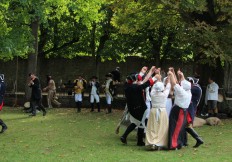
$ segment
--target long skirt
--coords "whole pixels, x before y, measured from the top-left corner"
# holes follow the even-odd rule
[[[186,110],[183,109],[175,105],[172,109],[170,113],[169,120],[169,133],[168,145],[169,149],[174,149],[178,148],[179,149],[184,145],[185,139],[185,135],[186,117]]]
[[[146,137],[145,144],[148,145],[154,145],[163,147],[167,147],[168,143],[168,127],[169,125],[168,120],[168,116],[166,110],[166,108],[152,108],[150,112],[150,117],[149,115],[146,132]]]

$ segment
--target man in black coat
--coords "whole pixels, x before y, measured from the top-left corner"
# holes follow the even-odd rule
[[[117,85],[121,82],[121,78],[120,67],[116,67],[116,69],[111,72],[112,76],[112,78],[115,84],[114,83],[113,89],[114,93],[113,96],[116,97],[117,97],[118,94],[117,87],[118,89]]]
[[[131,123],[127,128],[125,132],[121,137],[120,139],[122,143],[127,144],[127,140],[126,139],[129,133],[135,129],[138,125],[137,140],[137,145],[140,146],[144,146],[145,144],[143,141],[144,130],[146,114],[145,113],[147,107],[145,102],[144,89],[148,87],[154,83],[154,80],[152,80],[151,76],[155,71],[155,66],[153,66],[148,73],[143,81],[140,83],[137,82],[137,74],[132,74],[127,77],[127,82],[124,89],[125,90],[126,104],[127,102],[128,111],[130,114],[130,119]]]
[[[0,74],[0,111],[1,111],[4,104],[4,102],[3,101],[6,87],[4,81],[4,74]],[[5,132],[7,130],[7,126],[6,125],[3,121],[4,120],[0,119],[0,124],[2,127],[1,131],[0,132],[1,133]]]
[[[36,106],[38,106],[43,112],[43,116],[47,115],[46,114],[46,111],[43,105],[42,104],[42,94],[41,87],[39,79],[34,75],[36,74],[30,73],[29,75],[30,79],[30,83],[29,81],[28,85],[31,89],[32,87],[31,97],[31,101],[29,102],[33,105],[31,106],[32,108],[32,114],[29,116],[36,116]]]

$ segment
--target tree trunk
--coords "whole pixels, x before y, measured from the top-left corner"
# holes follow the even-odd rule
[[[225,62],[225,66],[224,73],[225,74],[224,77],[224,87],[223,87],[226,93],[227,92],[232,93],[232,76],[231,78],[232,74],[232,66],[229,62]]]
[[[161,29],[159,29],[159,36],[156,41],[153,36],[153,32],[149,33],[149,36],[148,37],[150,42],[152,46],[151,52],[153,57],[155,60],[155,65],[158,67],[160,67],[161,60],[160,57],[160,49],[162,45],[162,41],[163,35],[161,31]]]
[[[36,74],[37,70],[37,65],[38,49],[38,36],[39,22],[38,18],[32,22],[31,25],[32,34],[34,38],[33,46],[34,50],[34,52],[30,53],[28,56],[28,57],[27,74],[32,73]],[[26,76],[27,80],[26,78],[25,94],[25,98],[27,102],[30,98],[31,94],[31,89],[27,86],[28,80],[29,79],[28,76]]]

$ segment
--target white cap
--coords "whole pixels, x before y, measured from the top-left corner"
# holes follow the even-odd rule
[[[155,83],[154,86],[155,91],[160,92],[164,90],[164,84],[163,83],[158,81],[158,82]]]
[[[190,90],[191,88],[191,83],[189,81],[185,80],[184,80],[182,81],[181,82],[181,87],[186,91]]]
[[[3,82],[4,82],[4,74],[0,74],[0,81]]]

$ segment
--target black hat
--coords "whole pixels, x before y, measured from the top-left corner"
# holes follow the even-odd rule
[[[114,76],[110,73],[109,73],[104,76],[106,77],[110,77]]]
[[[4,74],[0,74],[0,81],[3,82],[4,82]]]
[[[29,78],[32,74],[33,75],[35,74],[32,72],[28,74]]]
[[[98,79],[98,77],[96,76],[92,76],[91,80],[92,79]]]
[[[192,77],[187,77],[187,80],[193,83],[194,84],[198,84],[199,80],[199,79]]]
[[[132,73],[128,75],[127,78],[128,80],[135,81],[138,79],[138,74],[136,73]]]

